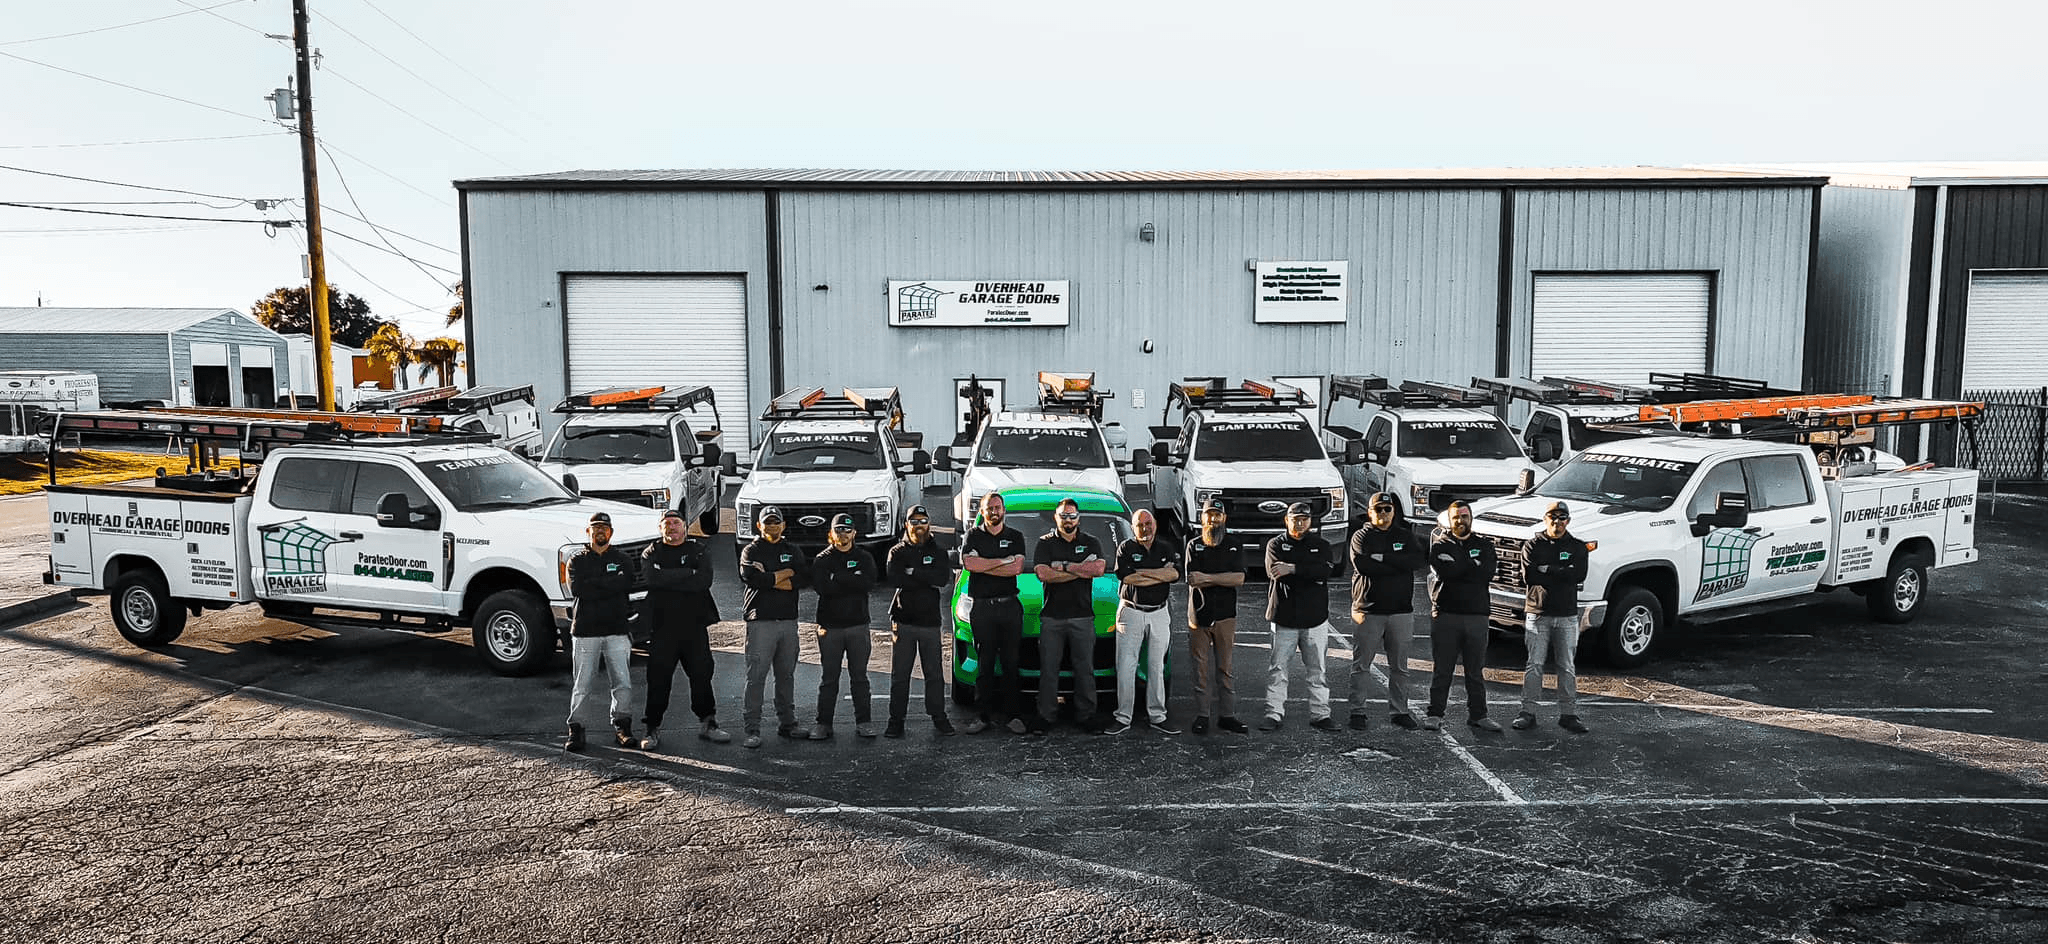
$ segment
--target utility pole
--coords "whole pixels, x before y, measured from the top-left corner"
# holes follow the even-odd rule
[[[299,130],[301,146],[306,210],[306,234],[310,266],[309,306],[313,324],[314,358],[320,410],[330,412],[336,410],[332,356],[332,338],[317,176],[317,150],[313,116],[311,85],[311,58],[306,0],[293,0]]]

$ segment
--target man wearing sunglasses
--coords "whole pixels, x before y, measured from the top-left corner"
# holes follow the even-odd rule
[[[1312,531],[1313,509],[1306,502],[1297,502],[1287,508],[1284,520],[1286,531],[1267,542],[1264,560],[1269,582],[1267,615],[1272,631],[1265,714],[1258,730],[1271,731],[1281,728],[1288,689],[1288,667],[1293,654],[1299,650],[1309,697],[1310,726],[1321,731],[1341,731],[1341,726],[1331,717],[1330,694],[1325,675],[1327,642],[1330,631],[1327,580],[1339,569],[1337,553]]]
[[[1555,501],[1547,509],[1543,529],[1530,544],[1527,554],[1527,587],[1525,605],[1525,639],[1527,654],[1521,709],[1511,725],[1517,729],[1529,729],[1537,723],[1535,709],[1542,690],[1546,656],[1557,665],[1559,726],[1574,733],[1586,733],[1588,729],[1576,714],[1575,651],[1578,643],[1580,618],[1577,592],[1588,571],[1587,558],[1592,546],[1569,534],[1570,510],[1564,501]]]
[[[943,658],[942,621],[942,592],[954,582],[954,569],[949,555],[932,537],[928,510],[922,505],[913,505],[907,510],[903,538],[889,551],[887,562],[889,581],[895,587],[890,613],[894,627],[889,720],[883,735],[892,738],[904,737],[904,722],[908,707],[910,677],[914,663],[921,663],[926,709],[935,730],[941,735],[956,734],[945,709],[946,666]]]
[[[1426,549],[1406,521],[1401,521],[1392,494],[1380,491],[1370,498],[1367,526],[1356,529],[1348,545],[1352,572],[1352,618],[1359,627],[1350,670],[1351,682],[1350,729],[1363,730],[1369,726],[1369,683],[1374,657],[1383,649],[1387,666],[1387,699],[1393,724],[1410,730],[1418,726],[1411,712],[1407,650],[1413,635],[1413,600],[1416,573],[1426,565]]]
[[[1500,732],[1501,724],[1488,717],[1484,672],[1489,635],[1490,582],[1498,563],[1492,541],[1472,531],[1473,511],[1464,500],[1455,500],[1444,513],[1447,525],[1433,531],[1428,552],[1435,581],[1431,584],[1433,673],[1425,729],[1441,729],[1454,673],[1462,662],[1467,703],[1467,725],[1479,731]]]
[[[1106,573],[1108,551],[1097,537],[1080,531],[1080,506],[1069,497],[1055,506],[1055,529],[1040,537],[1034,551],[1034,571],[1044,587],[1039,639],[1040,668],[1036,720],[1029,731],[1042,737],[1056,720],[1059,674],[1063,661],[1072,663],[1074,685],[1072,700],[1077,725],[1092,730],[1097,709],[1094,656],[1096,638],[1092,588],[1094,579]]]
[[[878,572],[871,554],[856,545],[857,527],[852,514],[837,514],[831,524],[827,546],[811,561],[812,585],[817,595],[818,642],[822,671],[818,697],[817,724],[809,731],[812,740],[826,740],[832,738],[842,666],[849,675],[857,736],[871,739],[880,733],[873,723],[868,665],[871,654],[869,591],[877,584]]]

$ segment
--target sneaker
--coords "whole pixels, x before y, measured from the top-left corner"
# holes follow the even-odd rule
[[[1348,727],[1352,730],[1364,731],[1368,729],[1370,725],[1369,717],[1362,714],[1351,714],[1348,720]]]
[[[1053,722],[1040,718],[1034,718],[1028,725],[1028,734],[1034,738],[1043,738],[1049,735]]]
[[[1589,729],[1576,715],[1563,715],[1558,720],[1559,727],[1576,734],[1588,733]]]
[[[720,728],[714,716],[704,720],[700,729],[700,739],[720,744],[729,743],[732,739],[730,734]]]
[[[933,727],[941,736],[955,736],[958,732],[947,716],[935,716],[932,720]]]
[[[1426,716],[1422,722],[1423,729],[1431,731],[1439,731],[1442,727],[1442,717],[1432,715]]]
[[[757,749],[763,745],[763,739],[761,735],[758,731],[748,731],[742,743],[743,747],[749,749]]]
[[[1099,731],[1099,735],[1104,736],[1114,736],[1121,735],[1130,730],[1130,725],[1126,723],[1113,720]]]
[[[1156,732],[1162,735],[1169,736],[1179,736],[1183,730],[1173,725],[1168,720],[1153,721],[1149,726]]]
[[[858,737],[865,738],[874,738],[880,733],[879,728],[871,721],[869,722],[858,722],[855,728],[855,732]]]
[[[820,723],[811,728],[808,735],[810,740],[829,740],[834,736],[833,727],[830,723]]]
[[[789,724],[778,727],[778,735],[784,738],[802,740],[810,738],[810,730],[799,724]]]
[[[882,735],[892,739],[899,739],[905,736],[904,722],[900,719],[892,719],[888,723]]]
[[[1496,732],[1502,731],[1502,725],[1490,718],[1483,717],[1469,720],[1468,725],[1473,728],[1481,731]]]
[[[564,751],[580,753],[584,751],[586,747],[584,725],[571,722],[568,726],[568,734],[563,746]]]
[[[1417,728],[1418,724],[1412,715],[1404,713],[1391,715],[1391,722],[1398,727],[1409,730],[1413,730]]]
[[[1521,710],[1511,722],[1511,726],[1517,730],[1526,730],[1532,728],[1537,724],[1537,720],[1533,713]]]
[[[614,720],[615,732],[615,744],[621,749],[630,749],[639,747],[639,740],[633,736],[631,721]]]
[[[1258,726],[1258,730],[1265,732],[1270,732],[1280,729],[1282,725],[1282,718],[1270,716],[1263,719]]]
[[[1198,736],[1203,736],[1209,733],[1210,723],[1208,717],[1199,717],[1192,722],[1191,729],[1192,733]]]
[[[1007,725],[1007,729],[1014,735],[1025,735],[1029,729],[1029,725],[1021,718],[1011,718]]]
[[[1226,716],[1218,720],[1216,727],[1220,730],[1235,734],[1244,735],[1249,733],[1250,729],[1241,721],[1233,717]]]
[[[657,728],[648,728],[644,737],[640,739],[638,746],[642,751],[652,751],[659,747],[660,742]]]
[[[987,722],[978,718],[973,718],[965,722],[961,728],[962,733],[969,735],[973,735],[978,734],[990,727]]]
[[[1342,726],[1332,717],[1324,717],[1310,722],[1310,727],[1319,730],[1327,732],[1334,732],[1342,730]]]

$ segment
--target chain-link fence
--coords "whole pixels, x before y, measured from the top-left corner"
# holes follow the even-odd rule
[[[1985,401],[1985,414],[1977,425],[1975,463],[1970,463],[1967,451],[1962,457],[1967,464],[1974,464],[1986,481],[2048,481],[2048,388],[1965,390],[1962,399]]]

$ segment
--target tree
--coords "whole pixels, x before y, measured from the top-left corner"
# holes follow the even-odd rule
[[[466,316],[465,283],[457,283],[453,289],[458,301],[448,310],[444,327],[452,328]]]
[[[405,386],[405,371],[416,359],[419,346],[411,336],[405,334],[396,323],[383,323],[361,345],[367,354],[384,361],[392,366],[395,383],[403,390]]]
[[[445,386],[453,384],[454,370],[464,346],[461,341],[446,337],[434,337],[420,343],[413,354],[420,367],[419,376],[423,382],[429,374],[437,375],[438,385]]]
[[[312,315],[309,305],[309,290],[305,287],[281,287],[251,305],[251,315],[265,326],[280,333],[313,334]],[[368,303],[357,295],[340,293],[331,283],[328,287],[331,336],[335,343],[361,348],[380,327],[390,323],[373,315]]]

